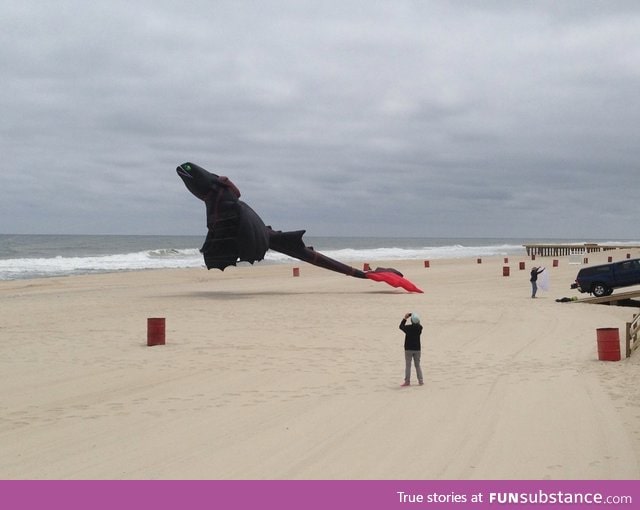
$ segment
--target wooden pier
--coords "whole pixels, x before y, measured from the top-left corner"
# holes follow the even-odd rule
[[[523,244],[528,256],[534,255],[545,256],[559,256],[607,251],[622,249],[640,249],[640,245],[609,245],[593,243],[586,243],[582,244]]]

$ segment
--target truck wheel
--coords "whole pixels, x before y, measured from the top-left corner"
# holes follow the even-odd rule
[[[597,297],[601,297],[612,294],[612,289],[610,289],[607,285],[600,283],[595,283],[592,287],[592,293]]]

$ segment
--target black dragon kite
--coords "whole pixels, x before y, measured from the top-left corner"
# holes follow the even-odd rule
[[[239,199],[240,191],[228,178],[211,173],[195,164],[187,162],[177,167],[177,172],[191,193],[205,202],[206,208],[208,234],[201,249],[207,269],[216,268],[221,270],[240,261],[252,263],[263,259],[267,250],[271,249],[320,267],[355,277],[385,282],[394,287],[401,287],[410,292],[423,293],[420,289],[403,277],[402,273],[392,268],[379,268],[375,270],[361,271],[326,256],[305,245],[302,239],[305,230],[287,232],[275,231],[265,224],[249,205]]]

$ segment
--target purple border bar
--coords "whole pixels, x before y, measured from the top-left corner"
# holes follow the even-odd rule
[[[177,509],[194,510],[206,509],[245,510],[276,509],[281,510],[329,510],[350,509],[383,510],[421,508],[439,509],[534,508],[640,508],[640,481],[380,481],[0,481],[0,508],[15,510],[46,510],[51,509],[80,510],[123,510],[134,509],[173,510]]]

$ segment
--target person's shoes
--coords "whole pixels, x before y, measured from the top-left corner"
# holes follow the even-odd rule
[[[403,387],[410,386],[410,382],[406,381],[402,384],[401,383],[401,387]]]
[[[424,383],[425,382],[421,381],[420,380],[419,385],[424,385]]]

